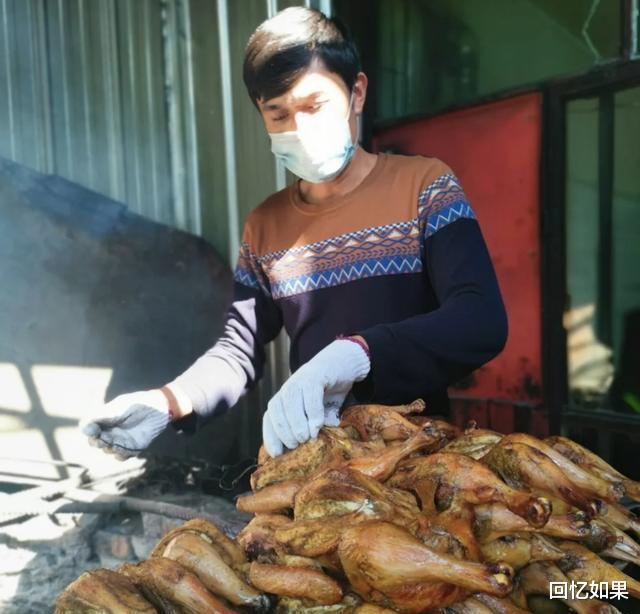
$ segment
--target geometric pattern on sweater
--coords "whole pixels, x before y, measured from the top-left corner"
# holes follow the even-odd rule
[[[458,219],[465,218],[475,219],[475,215],[459,182],[454,174],[446,174],[439,177],[420,193],[418,201],[418,217],[424,230],[424,238],[429,237],[443,227]]]
[[[338,285],[361,279],[386,275],[417,273],[423,271],[423,254],[424,240],[449,224],[461,218],[476,218],[458,181],[454,175],[448,174],[439,177],[420,193],[418,199],[417,216],[411,220],[353,231],[308,244],[280,250],[259,256],[254,253],[248,244],[242,243],[234,278],[243,285],[260,289],[274,299],[278,299]]]
[[[271,292],[274,299],[300,294],[319,289],[335,286],[356,280],[383,275],[420,272],[422,268],[422,262],[420,258],[415,256],[389,256],[380,258],[374,258],[331,269],[303,274],[271,284]]]

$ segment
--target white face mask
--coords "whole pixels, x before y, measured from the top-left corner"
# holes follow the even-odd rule
[[[320,183],[332,180],[346,167],[356,151],[358,140],[352,141],[348,119],[352,108],[353,98],[352,93],[346,117],[320,112],[309,117],[300,122],[297,130],[279,133],[269,133],[272,145],[271,149],[274,155],[295,175],[312,183]]]

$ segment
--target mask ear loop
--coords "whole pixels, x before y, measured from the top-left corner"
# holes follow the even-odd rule
[[[352,140],[352,145],[354,148],[354,153],[358,149],[361,133],[361,114],[356,114],[356,136],[355,140]],[[352,89],[350,97],[348,110],[346,119],[348,124],[350,115],[352,110],[355,92]]]

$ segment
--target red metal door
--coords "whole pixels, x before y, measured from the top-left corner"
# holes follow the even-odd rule
[[[509,317],[509,337],[504,351],[492,361],[478,370],[468,379],[450,390],[454,415],[459,423],[473,418],[480,424],[502,431],[526,430],[543,436],[548,430],[547,414],[542,410],[541,327],[539,201],[539,176],[541,137],[541,94],[532,93],[422,119],[409,121],[380,131],[374,139],[374,150],[436,157],[447,163],[459,178],[478,218],[496,270]]]

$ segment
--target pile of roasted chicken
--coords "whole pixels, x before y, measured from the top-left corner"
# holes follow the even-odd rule
[[[463,431],[451,424],[422,415],[424,404],[420,400],[406,406],[354,405],[343,412],[340,427],[324,427],[317,438],[273,459],[262,448],[251,481],[252,492],[237,499],[238,510],[256,514],[234,540],[205,520],[192,520],[164,535],[147,561],[123,565],[116,571],[101,569],[84,573],[59,596],[56,612],[147,612],[190,613],[249,611],[374,614],[383,612],[488,614],[528,612],[533,599],[549,598],[550,582],[566,583],[568,594],[561,599],[573,611],[586,614],[618,612],[613,605],[569,591],[568,586],[609,586],[622,581],[629,600],[640,598],[640,584],[619,568],[640,563],[640,547],[631,535],[640,538],[640,521],[619,502],[623,499],[640,501],[640,484],[623,476],[593,453],[569,439],[555,436],[544,440],[522,433],[505,435],[471,426]]]

